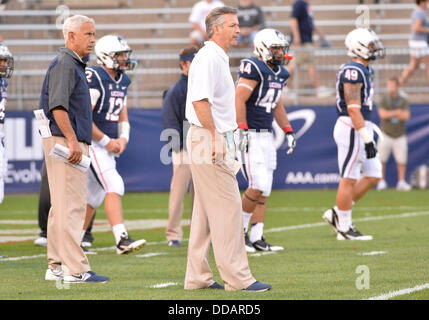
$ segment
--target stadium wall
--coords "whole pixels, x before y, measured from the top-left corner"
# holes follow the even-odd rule
[[[336,188],[339,180],[336,157],[336,148],[332,134],[336,118],[335,106],[325,107],[315,106],[313,107],[287,107],[288,114],[298,138],[296,151],[287,157],[284,136],[279,127],[275,128],[276,138],[275,142],[278,149],[277,160],[277,169],[274,174],[273,189],[309,189]],[[130,142],[126,151],[117,161],[118,170],[123,177],[127,192],[156,191],[168,191],[172,170],[164,140],[161,136],[162,128],[161,109],[129,109],[131,128]],[[43,158],[42,144],[32,112],[26,111],[8,111],[5,125],[5,143],[9,161],[7,174],[5,178],[5,193],[38,192],[40,181],[39,171]],[[407,174],[408,181],[412,172],[420,165],[429,163],[429,105],[411,105],[411,120],[407,123],[409,146],[409,158]],[[387,167],[387,181],[390,186],[395,186],[397,177],[395,164],[391,157]],[[237,174],[241,190],[247,186],[241,173]],[[374,111],[374,122],[379,123],[378,117]]]

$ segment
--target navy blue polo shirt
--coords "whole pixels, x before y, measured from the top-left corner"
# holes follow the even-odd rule
[[[50,122],[50,129],[53,136],[64,136],[57,124],[53,116],[52,110],[58,107],[60,107],[66,110],[72,127],[79,142],[84,142],[90,145],[92,138],[92,112],[90,94],[85,72],[86,65],[78,55],[68,48],[60,48],[59,54],[52,62],[47,71],[42,88],[39,108],[43,109]]]
[[[301,39],[301,43],[312,43],[313,23],[313,15],[310,6],[306,1],[298,0],[293,5],[291,17],[296,18],[298,22],[299,31]]]
[[[181,78],[168,90],[163,100],[162,116],[163,126],[164,129],[174,129],[178,131],[180,135],[180,146],[176,145],[172,146],[174,151],[179,151],[183,149],[183,137],[184,133],[183,128],[183,123],[186,119],[185,114],[187,90],[188,77],[182,74]]]

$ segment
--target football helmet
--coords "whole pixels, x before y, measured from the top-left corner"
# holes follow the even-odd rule
[[[121,36],[115,35],[106,35],[98,40],[95,46],[95,53],[97,57],[97,63],[105,66],[116,71],[133,70],[137,64],[136,60],[129,59],[132,51],[125,40]],[[118,59],[117,55],[122,53],[126,53],[126,59],[124,60]]]
[[[4,65],[0,65],[0,77],[9,78],[11,77],[14,69],[14,60],[12,55],[8,48],[3,44],[0,43],[0,60],[4,60],[5,61]]]
[[[384,58],[385,54],[385,49],[382,44],[380,39],[374,31],[368,28],[358,28],[347,34],[345,41],[345,45],[348,50],[348,56],[353,57],[359,57],[366,60],[375,60],[380,58]]]
[[[254,39],[254,54],[259,57],[265,62],[269,62],[275,65],[280,65],[285,63],[285,60],[289,61],[293,58],[287,54],[288,52],[290,44],[286,37],[278,30],[274,29],[267,28],[262,30],[257,33]],[[283,50],[283,54],[281,56],[277,56],[272,52],[272,48],[280,48]]]

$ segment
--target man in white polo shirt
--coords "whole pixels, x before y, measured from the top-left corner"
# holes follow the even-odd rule
[[[269,290],[272,286],[255,281],[249,268],[244,241],[242,236],[243,224],[241,213],[241,199],[236,176],[239,166],[235,161],[235,149],[232,132],[237,128],[235,108],[235,89],[229,66],[229,59],[227,55],[229,48],[237,43],[239,28],[236,8],[220,7],[212,10],[206,18],[206,28],[209,39],[195,57],[189,71],[186,116],[191,125],[187,138],[187,147],[191,162],[190,165],[195,192],[194,206],[189,241],[185,289],[199,289],[204,288],[234,290],[261,291]],[[225,287],[215,282],[208,262],[211,243],[216,262]]]

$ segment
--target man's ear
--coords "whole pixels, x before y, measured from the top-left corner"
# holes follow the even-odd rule
[[[69,31],[68,34],[68,40],[70,41],[74,41],[75,37],[75,33],[73,31]]]
[[[216,25],[214,25],[213,28],[213,34],[218,33],[216,32],[220,32],[219,31],[221,27],[222,26]]]

